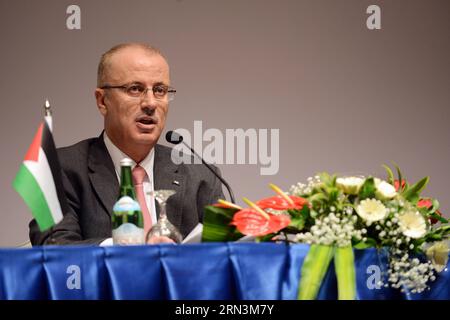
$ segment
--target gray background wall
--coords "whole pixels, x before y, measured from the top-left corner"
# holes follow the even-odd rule
[[[54,133],[57,146],[64,146],[101,133],[102,119],[96,108],[93,94],[96,78],[96,67],[100,54],[119,42],[144,41],[161,48],[168,58],[172,69],[172,82],[179,92],[171,105],[167,128],[193,128],[193,120],[203,120],[203,128],[217,128],[223,131],[228,128],[280,128],[280,170],[276,176],[260,176],[258,165],[218,165],[238,196],[254,199],[272,194],[266,184],[273,182],[285,188],[322,170],[339,173],[362,172],[383,175],[382,163],[398,162],[409,180],[415,180],[427,174],[432,178],[426,194],[439,198],[444,212],[450,212],[449,185],[450,89],[450,0],[422,0],[373,1],[357,0],[208,1],[204,0],[124,1],[0,0],[0,40],[1,146],[2,150],[0,171],[1,193],[0,246],[12,246],[27,240],[29,211],[10,185],[42,117],[42,105],[46,97],[50,99],[54,113]],[[375,3],[382,8],[382,30],[371,31],[366,28],[366,7]],[[81,6],[81,30],[66,29],[66,9],[71,3]]]

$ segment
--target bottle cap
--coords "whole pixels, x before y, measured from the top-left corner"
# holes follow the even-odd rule
[[[123,166],[132,166],[133,163],[131,159],[127,158],[123,158],[120,162],[120,165]]]

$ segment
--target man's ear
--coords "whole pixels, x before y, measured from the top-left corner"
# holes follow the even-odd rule
[[[104,100],[105,100],[105,90],[98,88],[96,88],[95,93],[95,95],[97,106],[101,114],[104,116],[107,114],[107,107]]]

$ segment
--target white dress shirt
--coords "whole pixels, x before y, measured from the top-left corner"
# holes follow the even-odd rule
[[[157,220],[155,202],[155,198],[148,193],[154,190],[153,172],[154,170],[154,147],[150,152],[139,164],[146,171],[147,175],[144,179],[143,184],[143,188],[145,196],[146,194],[145,200],[151,216],[152,225],[156,224]],[[105,132],[103,136],[106,147],[114,165],[115,170],[120,186],[120,176],[121,170],[120,161],[124,158],[130,158],[130,157],[121,151],[118,147],[114,145]],[[99,245],[112,245],[112,238],[108,238]],[[132,170],[137,164],[131,159],[132,163],[133,161]]]

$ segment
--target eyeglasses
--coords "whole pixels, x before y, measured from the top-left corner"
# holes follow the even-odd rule
[[[143,98],[147,93],[151,89],[155,98],[159,100],[164,100],[167,96],[168,101],[172,101],[174,99],[176,91],[174,88],[164,85],[158,85],[151,87],[147,87],[142,84],[138,83],[131,83],[133,84],[128,84],[116,86],[106,85],[99,88],[104,89],[121,89],[125,91],[128,96],[135,98]]]

